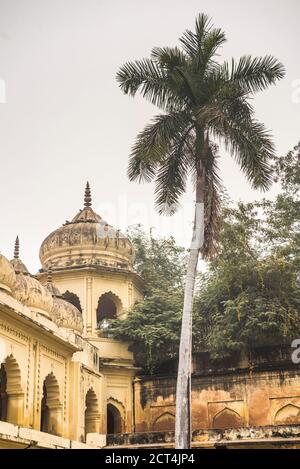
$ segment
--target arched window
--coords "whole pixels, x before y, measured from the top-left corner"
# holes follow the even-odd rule
[[[67,290],[62,296],[65,300],[72,304],[82,313],[82,309],[79,297],[74,293]]]
[[[0,369],[0,420],[5,421],[7,420],[7,402],[8,398],[7,393],[7,378],[4,364],[2,362]]]
[[[61,426],[62,410],[62,406],[60,402],[59,391],[59,386],[56,378],[52,372],[48,374],[43,383],[43,394],[41,404],[41,420],[40,427],[41,431],[52,434],[56,435],[61,436]]]
[[[109,292],[104,294],[99,298],[96,312],[97,316],[97,328],[101,328],[105,320],[112,319],[116,318],[122,309],[122,305],[120,299],[115,295],[111,292]]]
[[[91,387],[86,394],[85,403],[86,406],[85,411],[85,437],[89,433],[98,433],[100,424],[100,416],[97,396]]]
[[[9,355],[5,360],[0,369],[0,420],[6,421],[10,423],[21,425],[23,424],[24,400],[24,393],[21,386],[21,374],[19,366],[13,355]]]

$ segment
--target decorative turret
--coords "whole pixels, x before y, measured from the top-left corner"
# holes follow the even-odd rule
[[[28,270],[22,261],[20,260],[19,255],[20,245],[19,241],[19,237],[17,236],[15,241],[14,250],[14,258],[10,261],[12,266],[13,266],[16,273],[18,274],[20,273],[24,275],[29,275],[29,271]]]

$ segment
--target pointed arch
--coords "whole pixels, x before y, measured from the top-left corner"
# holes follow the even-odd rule
[[[86,392],[85,403],[85,438],[88,433],[98,433],[100,426],[100,416],[98,399],[96,394],[93,388],[91,388]]]
[[[55,376],[52,371],[45,377],[43,384],[43,394],[41,404],[41,418],[40,429],[44,432],[61,436],[62,418],[62,406],[60,400],[60,394],[59,385]]]
[[[175,427],[175,416],[172,412],[166,411],[156,418],[153,423],[152,428],[153,431],[174,431]]]
[[[97,323],[97,327],[99,328],[102,322],[107,319],[113,319],[117,317],[122,311],[122,302],[120,298],[112,292],[108,291],[108,292],[104,293],[99,297],[96,311]]]
[[[126,413],[124,405],[119,401],[113,398],[109,398],[107,402],[107,434],[124,433],[125,429],[125,417]]]
[[[238,428],[243,426],[243,419],[238,413],[231,409],[227,407],[225,407],[225,408],[216,414],[213,419],[213,428],[219,429],[234,428]]]
[[[276,424],[299,424],[300,422],[300,407],[296,405],[290,403],[285,405],[278,410],[275,415],[274,422]]]
[[[21,371],[17,361],[12,354],[7,357],[1,365],[0,374],[0,419],[12,423],[22,425],[24,412],[24,394],[21,381]]]

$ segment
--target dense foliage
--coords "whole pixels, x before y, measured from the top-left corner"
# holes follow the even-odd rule
[[[285,156],[275,161],[274,170],[282,191],[275,199],[251,203],[228,204],[223,207],[223,218],[217,255],[210,263],[207,271],[199,280],[200,289],[196,296],[194,311],[193,344],[195,351],[208,350],[214,359],[225,358],[260,345],[274,345],[289,342],[300,335],[300,199],[299,194],[300,172],[300,144]],[[177,357],[178,350],[186,258],[183,250],[177,247],[173,239],[161,240],[145,235],[140,228],[129,234],[137,249],[136,268],[145,277],[147,288],[145,301],[135,306],[126,320],[113,322],[110,332],[116,337],[132,341],[138,364],[143,367],[145,372],[152,373],[158,370],[162,362]]]
[[[146,235],[138,225],[128,233],[131,240],[135,246],[136,252],[135,268],[145,281],[145,297],[144,301],[135,305],[126,320],[118,320],[112,321],[109,333],[117,338],[130,341],[136,358],[136,364],[144,369],[148,373],[152,373],[158,369],[161,362],[177,357],[183,301],[183,285],[185,272],[186,256],[184,249],[177,246],[173,238],[163,239],[155,239],[152,234]]]

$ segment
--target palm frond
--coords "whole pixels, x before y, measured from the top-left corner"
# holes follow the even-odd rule
[[[230,82],[238,85],[249,93],[254,93],[266,89],[268,86],[273,84],[278,80],[284,77],[285,73],[285,68],[277,59],[270,55],[263,57],[256,57],[252,58],[250,55],[242,56],[237,63],[233,58],[230,67],[227,61],[220,68],[221,72]]]
[[[187,58],[185,53],[177,47],[172,48],[168,47],[154,47],[151,52],[151,59],[158,63],[162,67],[167,69],[167,70],[172,72],[176,67],[187,67]]]
[[[187,128],[192,125],[189,114],[185,111],[179,112],[172,112],[168,114],[160,114],[153,118],[151,123],[144,128],[138,135],[130,155],[128,171],[128,176],[130,180],[136,180],[148,182],[153,179],[157,165],[171,149],[173,142],[186,132]]]
[[[255,190],[256,189],[267,190],[270,186],[272,182],[272,167],[271,162],[274,157],[275,151],[274,145],[268,132],[262,124],[254,120],[244,121],[229,119],[220,111],[220,115],[211,124],[211,129],[213,134],[223,140],[227,151],[235,158],[241,169]]]
[[[199,14],[196,20],[195,25],[195,32],[188,30],[185,31],[182,36],[179,40],[181,43],[184,50],[189,56],[193,58],[197,56],[200,47],[204,37],[210,31],[211,27],[211,21],[209,17],[205,14]]]
[[[202,105],[197,113],[197,121],[202,123],[202,125],[208,128],[215,119],[224,118],[225,114],[229,119],[233,118],[236,121],[246,122],[251,120],[253,115],[253,107],[245,95],[245,92],[238,86],[229,83],[218,86],[212,85],[209,94],[210,98],[207,103]]]
[[[142,96],[153,104],[164,110],[173,109],[177,107],[181,107],[185,104],[175,92],[174,94],[169,84],[168,76],[162,68],[153,60],[144,58],[144,59],[133,62],[128,62],[123,65],[118,72],[116,78],[122,91],[134,97],[139,90]]]
[[[188,158],[189,152],[185,147],[186,146],[186,142],[185,138],[179,138],[174,143],[173,147],[165,159],[160,165],[157,171],[155,194],[156,196],[155,203],[159,213],[170,215],[174,214],[177,210],[180,196],[185,192],[187,177],[188,175],[190,162]]]

